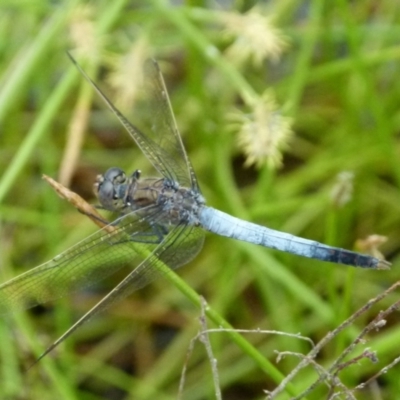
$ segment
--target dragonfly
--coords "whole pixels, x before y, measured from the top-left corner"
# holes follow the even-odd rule
[[[67,54],[83,76],[108,106],[159,174],[159,177],[142,178],[140,169],[128,175],[121,169],[114,166],[96,179],[95,188],[101,208],[118,215],[112,222],[104,221],[104,227],[49,261],[18,276],[0,285],[0,315],[31,307],[63,296],[72,291],[92,284],[107,277],[128,263],[137,262],[137,266],[113,289],[51,345],[36,361],[41,359],[73,333],[81,325],[114,303],[163,275],[166,267],[173,270],[191,261],[202,248],[206,231],[230,238],[318,260],[371,269],[388,269],[391,263],[371,256],[330,246],[242,220],[207,205],[199,187],[199,183],[184,146],[176,122],[162,74],[156,61],[149,59],[145,65],[145,100],[152,112],[148,121],[141,126],[132,124],[111,102],[79,65],[71,55]]]

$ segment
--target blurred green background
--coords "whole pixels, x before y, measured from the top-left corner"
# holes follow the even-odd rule
[[[343,1],[188,2],[147,1],[75,2],[0,2],[0,276],[2,282],[51,258],[96,230],[91,222],[58,196],[41,178],[43,173],[60,180],[94,204],[92,186],[96,175],[115,165],[130,171],[140,168],[144,175],[154,173],[143,155],[72,65],[65,52],[69,49],[109,97],[135,122],[135,108],[130,106],[130,85],[135,77],[135,59],[154,56],[161,65],[182,136],[209,205],[248,220],[335,246],[376,252],[375,242],[359,243],[372,234],[388,237],[379,249],[393,264],[391,271],[363,270],[320,262],[208,235],[200,256],[177,272],[187,285],[186,296],[168,280],[158,281],[116,305],[91,321],[28,372],[24,368],[128,273],[126,268],[98,285],[30,311],[5,316],[0,322],[0,399],[177,399],[183,365],[188,365],[181,399],[216,399],[209,357],[201,341],[195,342],[193,353],[187,358],[191,342],[200,329],[198,300],[189,294],[190,287],[205,298],[210,306],[208,328],[216,328],[227,321],[236,329],[277,331],[305,335],[316,343],[366,303],[396,282],[400,210],[399,102],[400,8],[391,0],[353,2]],[[209,335],[224,400],[266,399],[265,390],[273,390],[301,360],[292,354],[277,363],[277,352],[309,353],[311,344],[301,340],[264,332],[233,334],[218,332]],[[365,358],[337,373],[344,386],[319,384],[303,398],[322,399],[367,380],[399,356],[400,331],[398,314],[390,314],[385,327],[368,335],[344,361],[360,355],[367,348],[377,353],[377,364]],[[395,291],[354,321],[323,348],[314,362],[327,370],[374,317],[399,299]],[[400,393],[399,366],[394,367],[353,396],[358,399],[393,399]],[[319,376],[315,365],[308,365],[276,399],[292,398],[307,389]],[[349,392],[337,398],[351,398]]]

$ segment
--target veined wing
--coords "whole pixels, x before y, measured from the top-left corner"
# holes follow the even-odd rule
[[[108,225],[54,258],[50,261],[24,273],[0,285],[0,314],[3,314],[30,307],[65,295],[71,291],[90,285],[110,275],[125,265],[130,265],[135,258],[139,261],[145,259],[163,240],[159,230],[155,229],[157,222],[166,218],[164,214],[157,205],[140,210],[141,216],[135,211],[121,218],[116,226]],[[186,259],[190,259],[189,254],[176,250],[177,266],[184,264]],[[163,239],[171,245],[167,234]],[[145,210],[147,218],[142,218]]]
[[[198,183],[193,169],[187,155],[180,135],[177,126],[164,81],[156,60],[149,60],[144,67],[144,80],[140,91],[141,95],[138,101],[137,108],[146,111],[139,116],[138,112],[139,125],[133,125],[111,102],[100,89],[86,74],[69,53],[67,53],[84,77],[95,89],[135,141],[149,160],[160,174],[172,181],[178,182],[181,186],[192,187],[195,191],[199,191]]]
[[[35,360],[35,364],[39,361],[66,339],[82,325],[94,316],[103,311],[111,305],[160,277],[168,273],[168,267],[174,269],[188,262],[195,257],[202,247],[204,239],[204,231],[199,228],[182,224],[173,228],[165,238],[147,257],[144,261],[125,278],[100,301],[73,325]],[[131,242],[126,244],[128,246],[137,246]]]
[[[158,64],[153,58],[146,62],[144,69],[145,73],[145,89],[144,93],[148,94],[143,100],[144,103],[150,105],[153,114],[145,113],[151,118],[148,118],[145,132],[166,154],[164,161],[168,168],[174,172],[175,178],[182,186],[191,187],[196,191],[200,192],[196,176],[185,149],[177,125],[164,80]]]

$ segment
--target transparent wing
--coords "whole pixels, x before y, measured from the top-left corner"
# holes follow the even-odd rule
[[[156,248],[149,254],[147,258],[100,301],[73,325],[35,360],[34,365],[66,339],[81,326],[94,316],[103,311],[111,305],[125,297],[134,291],[139,289],[158,278],[168,273],[168,266],[172,269],[176,268],[190,261],[200,250],[203,244],[204,238],[204,231],[198,228],[181,225],[174,228]],[[132,246],[136,247],[136,243],[128,242],[126,246]]]
[[[172,170],[176,180],[184,186],[193,188],[200,192],[197,179],[183,144],[181,136],[179,132],[164,80],[158,64],[155,60],[149,60],[145,63],[144,70],[144,96],[141,100],[146,107],[150,107],[150,112],[144,113],[143,128],[152,141],[163,150],[164,163],[169,165],[167,168]]]
[[[0,315],[29,307],[63,296],[72,291],[82,287],[88,286],[108,276],[123,266],[131,264],[134,259],[142,260],[152,254],[156,248],[165,248],[165,255],[163,259],[168,260],[168,264],[171,268],[175,268],[188,262],[193,256],[192,250],[203,243],[200,236],[193,237],[190,232],[182,231],[182,239],[170,241],[175,237],[174,230],[163,236],[159,232],[166,233],[165,228],[158,230],[158,224],[166,217],[157,206],[153,206],[139,212],[133,212],[120,219],[117,226],[108,225],[54,258],[50,261],[20,275],[0,285]],[[153,273],[157,277],[157,263],[153,262],[153,266],[149,265],[148,276]],[[183,248],[176,247],[183,244]],[[193,243],[194,238],[197,242]]]
[[[153,165],[163,176],[184,186],[199,191],[198,183],[194,172],[185,150],[179,133],[162,74],[156,61],[150,60],[144,65],[144,80],[139,91],[140,95],[137,102],[138,125],[133,125],[127,119],[111,102],[102,92],[98,86],[90,79],[68,52],[69,56],[82,74],[107,104]]]

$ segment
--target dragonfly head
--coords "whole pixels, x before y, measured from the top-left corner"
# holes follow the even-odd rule
[[[127,186],[127,179],[124,171],[116,167],[108,169],[104,175],[99,175],[94,186],[95,192],[102,206],[106,209],[112,211],[116,211],[124,206],[124,199],[126,194]]]

